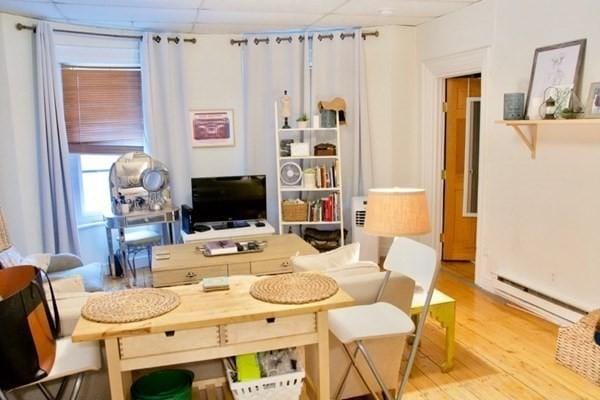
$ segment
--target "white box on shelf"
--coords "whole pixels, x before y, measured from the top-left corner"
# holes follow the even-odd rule
[[[298,143],[292,143],[290,144],[291,152],[291,156],[294,157],[298,157],[309,156],[310,154],[310,150],[309,143],[300,142]]]

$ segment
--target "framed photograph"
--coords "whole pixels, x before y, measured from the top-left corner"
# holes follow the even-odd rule
[[[590,84],[590,88],[589,93],[586,104],[585,114],[585,118],[600,118],[600,82],[595,82]]]
[[[190,116],[192,127],[192,147],[212,147],[235,146],[234,135],[233,110],[194,110],[190,112]]]
[[[578,91],[585,53],[586,39],[574,41],[535,49],[534,58],[525,108],[525,116],[530,119],[539,119],[539,107],[545,100],[544,94],[547,88],[556,88],[551,92],[561,94],[557,100],[557,109],[568,106],[571,89]]]

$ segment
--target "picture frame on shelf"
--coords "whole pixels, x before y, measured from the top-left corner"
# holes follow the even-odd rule
[[[562,93],[570,93],[572,88],[576,93],[579,88],[585,54],[587,39],[582,39],[554,45],[542,47],[535,50],[524,114],[527,119],[539,119],[539,107],[545,101],[544,94],[547,88],[552,87],[557,89]],[[569,104],[569,96],[561,96],[557,105],[560,108]]]
[[[235,146],[233,109],[220,109],[218,110],[190,110],[191,135],[192,147],[220,147]]]
[[[600,118],[600,82],[592,82],[590,86],[588,97],[586,103],[585,114],[585,118]]]

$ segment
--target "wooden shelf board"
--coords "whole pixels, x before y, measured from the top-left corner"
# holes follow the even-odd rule
[[[282,160],[294,160],[305,159],[309,160],[316,159],[338,159],[337,155],[333,156],[289,156],[279,157],[281,161]]]
[[[499,120],[495,123],[504,124],[508,126],[533,125],[537,126],[538,125],[589,125],[600,124],[600,119],[557,119],[553,120]]]
[[[307,192],[328,191],[339,191],[340,189],[339,187],[319,188],[305,188],[300,186],[296,186],[284,187],[282,185],[281,191],[288,191],[295,192],[299,191],[303,192]]]
[[[292,132],[311,131],[332,131],[337,130],[337,127],[332,127],[330,128],[290,128],[284,129],[280,128],[279,131],[282,132]]]
[[[530,151],[532,160],[536,158],[538,133],[538,127],[541,126],[578,125],[600,125],[600,119],[557,119],[553,120],[498,120],[496,123],[512,127],[517,134]]]
[[[340,224],[340,221],[310,221],[290,222],[282,221],[282,225],[335,225]]]

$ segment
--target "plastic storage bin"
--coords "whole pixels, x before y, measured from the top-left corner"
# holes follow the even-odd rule
[[[298,362],[298,372],[268,377],[246,382],[234,382],[233,377],[237,374],[225,363],[227,378],[231,392],[236,400],[297,400],[300,398],[305,372]]]

